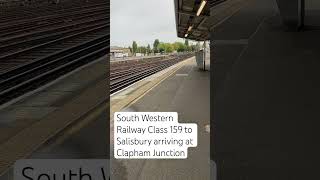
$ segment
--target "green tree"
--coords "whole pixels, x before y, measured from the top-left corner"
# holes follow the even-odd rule
[[[159,43],[156,49],[157,49],[157,52],[164,53],[165,53],[166,50],[165,43],[161,43],[163,42]]]
[[[165,52],[168,53],[172,53],[174,50],[173,45],[169,43],[165,43]]]
[[[147,48],[143,46],[141,46],[140,49],[140,53],[145,54],[147,53]]]
[[[151,49],[150,44],[148,44],[147,49],[147,54],[150,54],[151,53]]]
[[[138,49],[138,46],[135,40],[134,42],[133,40],[132,49],[133,54],[136,54]]]
[[[191,47],[189,45],[189,40],[187,38],[185,41],[185,49],[186,47],[185,51],[190,51],[191,49]]]
[[[174,44],[176,45],[174,45],[178,53],[179,52],[185,52],[186,51],[186,47],[185,44],[184,44],[181,42],[175,42]]]
[[[158,51],[161,53],[172,53],[175,49],[174,50],[174,45],[170,43],[166,43],[160,42],[158,46]]]
[[[187,38],[185,41],[185,46],[188,47],[189,47],[189,42]]]
[[[172,44],[174,51],[178,51],[179,46],[179,42],[175,42]]]
[[[158,53],[159,51],[158,47],[160,43],[159,39],[156,39],[153,44],[153,49],[154,53]]]

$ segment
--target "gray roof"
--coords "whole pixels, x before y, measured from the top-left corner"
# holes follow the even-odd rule
[[[209,22],[209,18],[210,18],[210,8],[226,0],[208,0],[200,16],[195,16],[199,8],[202,0],[176,0],[174,2],[175,3],[176,27],[177,28],[177,35],[178,37],[185,38],[185,35],[188,32],[188,36],[186,37],[187,39],[197,40],[197,41],[204,41],[209,39],[209,30],[211,26]],[[191,31],[188,32],[188,29],[189,27],[192,26],[192,28]]]

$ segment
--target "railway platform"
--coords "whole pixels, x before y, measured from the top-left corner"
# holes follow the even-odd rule
[[[178,112],[179,116],[179,123],[198,123],[198,147],[194,148],[189,148],[188,153],[188,159],[180,160],[120,160],[112,159],[112,165],[118,179],[139,180],[156,180],[160,179],[173,180],[189,180],[193,179],[206,180],[210,179],[210,172],[209,168],[210,160],[209,145],[210,137],[209,126],[210,118],[210,76],[210,64],[207,63],[206,71],[199,70],[194,57],[178,63],[164,70],[134,84],[122,91],[115,94],[111,97],[110,121],[111,121],[110,129],[113,133],[113,113],[119,111],[161,112]],[[113,140],[111,136],[111,145]]]
[[[108,66],[107,55],[75,70],[53,81],[48,84],[0,107],[0,178],[8,179],[10,172],[10,168],[17,159],[30,158],[44,158],[48,159],[61,158],[106,158],[109,153],[107,147],[103,142],[107,142],[108,137],[105,133],[108,126],[106,122],[106,112],[109,97],[106,90],[108,75],[107,70]],[[99,139],[99,142],[95,142],[91,139]]]

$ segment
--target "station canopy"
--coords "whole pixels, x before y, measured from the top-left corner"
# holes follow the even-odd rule
[[[181,38],[185,38],[198,41],[202,41],[209,40],[210,25],[210,8],[226,0],[175,0],[175,11],[176,21],[177,35]]]

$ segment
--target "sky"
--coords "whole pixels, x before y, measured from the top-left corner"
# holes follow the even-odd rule
[[[111,46],[117,46],[126,47],[131,46],[133,41],[135,40],[139,46],[147,46],[149,43],[151,47],[155,39],[158,39],[162,42],[172,42],[179,41],[183,42],[182,39],[177,37],[175,19],[174,4],[174,0],[111,0],[111,24],[110,28],[111,32]]]

